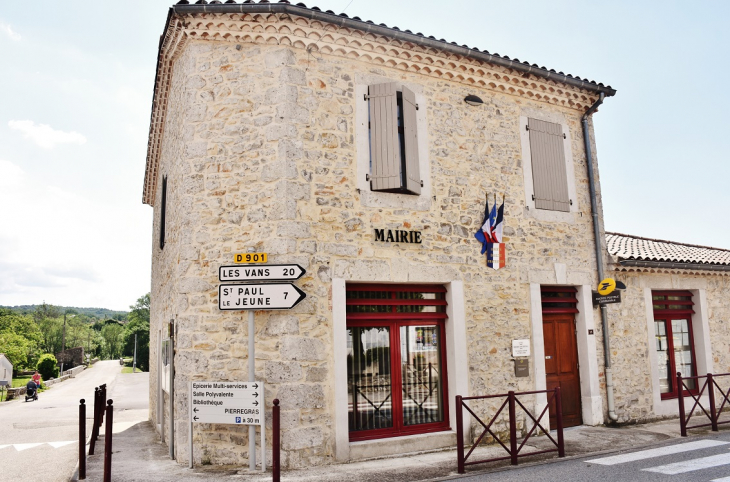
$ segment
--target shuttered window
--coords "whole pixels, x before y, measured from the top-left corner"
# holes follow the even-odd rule
[[[417,137],[417,123],[415,94],[405,87],[400,87],[397,83],[374,84],[368,87],[370,142],[370,176],[371,190],[409,194],[421,194],[421,185]]]
[[[570,201],[568,189],[564,143],[564,135],[561,125],[540,120],[529,118],[528,123],[533,182],[535,209],[570,212]]]

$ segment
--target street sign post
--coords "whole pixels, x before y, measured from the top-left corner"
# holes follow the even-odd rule
[[[223,284],[219,285],[219,310],[275,310],[290,309],[306,297],[305,293],[297,287],[290,283],[274,283],[270,284]]]
[[[249,266],[245,265],[239,266],[221,266],[219,269],[219,280],[224,282],[227,281],[273,281],[296,280],[302,277],[307,271],[297,264],[267,265]]]
[[[193,423],[209,423],[260,426],[261,446],[261,470],[266,471],[265,452],[265,446],[264,386],[263,382],[226,382],[190,381],[189,404],[190,428],[192,435]],[[193,468],[193,437],[190,437],[190,453],[189,466]]]

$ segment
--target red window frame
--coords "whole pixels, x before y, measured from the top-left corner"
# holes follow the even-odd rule
[[[396,299],[398,292],[431,293],[446,293],[446,289],[439,285],[411,285],[367,284],[347,284],[346,291],[384,291],[392,293],[390,298],[372,299],[348,298],[345,305],[357,305],[392,306],[390,312],[375,312],[359,313],[347,312],[347,327],[382,327],[390,329],[390,348],[392,407],[393,426],[389,428],[349,431],[349,441],[369,440],[450,430],[449,415],[449,406],[446,349],[445,322],[448,317],[445,312],[397,312],[397,306],[447,306],[446,301],[442,299],[426,300]],[[442,389],[443,421],[413,425],[405,425],[403,418],[403,395],[400,344],[400,329],[404,326],[437,326],[440,338],[439,348],[441,368],[440,372]]]
[[[652,291],[652,303],[655,322],[664,322],[667,341],[667,354],[670,366],[669,373],[672,391],[659,394],[662,400],[678,398],[678,388],[676,384],[676,373],[677,373],[671,320],[687,320],[693,372],[691,376],[697,376],[696,353],[692,321],[693,308],[692,293],[688,291]],[[698,393],[697,384],[695,379],[695,388],[690,390],[683,390],[683,396]],[[669,297],[681,297],[690,299],[670,300]]]

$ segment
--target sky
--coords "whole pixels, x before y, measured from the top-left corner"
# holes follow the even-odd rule
[[[126,309],[150,289],[152,208],[141,203],[147,141],[158,44],[171,0],[134,0],[116,1],[67,0],[63,1],[0,2],[0,305],[39,304]],[[730,205],[728,143],[730,136],[730,89],[725,88],[730,68],[730,1],[625,1],[603,2],[584,1],[402,0],[321,0],[307,5],[434,36],[610,85],[618,91],[594,115],[595,131],[606,229],[615,232],[730,249],[730,230],[723,211]]]

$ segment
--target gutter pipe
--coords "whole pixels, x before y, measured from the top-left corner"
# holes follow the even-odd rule
[[[586,157],[594,235],[595,241],[595,252],[597,265],[598,277],[599,282],[604,279],[602,242],[601,242],[599,218],[596,195],[593,164],[592,154],[590,142],[588,119],[604,101],[605,93],[599,92],[599,98],[584,114],[581,119]],[[617,421],[618,417],[615,411],[615,407],[612,374],[609,331],[607,315],[607,309],[605,305],[601,305],[600,308],[603,332],[604,356],[604,360],[608,409],[608,418],[612,421]]]

